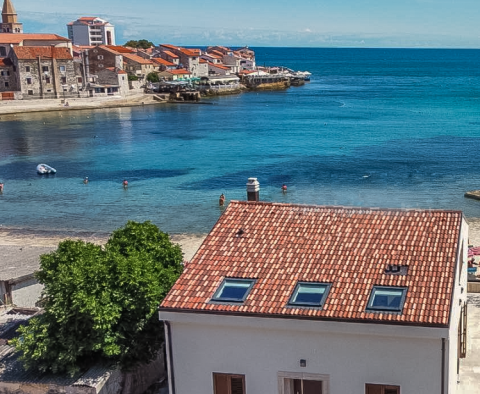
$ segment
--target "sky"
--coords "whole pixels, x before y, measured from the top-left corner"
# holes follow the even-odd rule
[[[23,23],[25,32],[49,32],[67,36],[66,24],[82,16],[96,16],[109,20],[115,27],[117,44],[122,44],[131,39],[148,39],[155,44],[164,43],[186,46],[226,45],[234,46],[317,47],[387,47],[480,48],[480,0],[243,0],[239,1],[225,0],[218,1],[210,0],[84,0],[80,1],[60,0],[12,0],[18,14],[19,21]]]

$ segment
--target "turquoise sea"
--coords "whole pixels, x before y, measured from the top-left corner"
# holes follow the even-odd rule
[[[464,191],[480,188],[480,50],[364,49],[255,48],[259,65],[282,65],[313,73],[312,81],[304,86],[277,92],[250,93],[207,100],[211,105],[164,105],[106,110],[0,116],[0,180],[5,182],[5,191],[0,197],[0,226],[53,230],[110,231],[124,224],[128,219],[152,221],[169,233],[206,233],[222,213],[217,203],[219,195],[224,192],[228,200],[246,198],[245,186],[248,177],[257,177],[261,183],[261,200],[308,204],[389,207],[462,209],[468,217],[480,217],[480,202],[463,198]],[[46,163],[58,169],[57,176],[41,177],[34,172],[37,163]],[[125,177],[131,186],[125,191],[121,185]],[[289,185],[285,196],[280,190],[282,183]],[[81,182],[86,175],[91,180],[87,186]]]

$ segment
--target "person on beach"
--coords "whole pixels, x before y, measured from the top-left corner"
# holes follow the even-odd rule
[[[283,184],[282,187],[282,192],[285,193],[287,192],[287,188],[286,184]]]
[[[88,181],[89,183],[88,177],[85,177],[83,181],[84,184],[88,184]]]
[[[2,194],[4,189],[4,184],[2,183],[0,183],[0,194]]]
[[[128,187],[128,182],[125,178],[122,183],[124,189],[127,189]]]
[[[225,200],[225,194],[224,196],[223,192],[219,198],[219,206],[224,206]]]

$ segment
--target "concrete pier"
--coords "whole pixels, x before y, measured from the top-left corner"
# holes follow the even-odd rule
[[[473,199],[480,200],[480,190],[475,190],[473,191],[469,191],[464,194],[464,197]]]

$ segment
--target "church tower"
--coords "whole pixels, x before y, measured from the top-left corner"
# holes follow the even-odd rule
[[[22,23],[18,23],[17,18],[17,14],[11,0],[4,0],[2,12],[2,16],[1,33],[23,33],[23,27]]]

